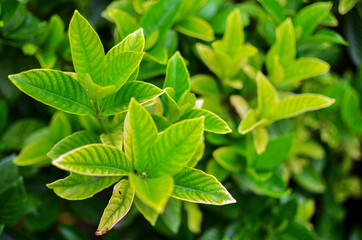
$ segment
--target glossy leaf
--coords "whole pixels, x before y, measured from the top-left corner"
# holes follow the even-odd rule
[[[261,153],[265,152],[269,140],[269,136],[267,130],[263,127],[257,127],[251,132],[253,133],[254,145],[258,154],[263,154]]]
[[[96,233],[97,236],[102,235],[106,233],[119,221],[127,214],[131,207],[133,200],[135,192],[128,180],[123,179],[118,183],[114,187],[112,195],[107,206],[104,211]]]
[[[177,11],[180,5],[180,0],[161,0],[151,6],[149,10],[143,16],[140,21],[140,26],[143,27],[146,38],[156,31],[159,31],[159,38],[161,38],[171,26],[177,14]]]
[[[292,117],[304,113],[304,112],[316,110],[327,107],[334,103],[335,100],[322,95],[314,94],[298,94],[300,95],[286,97],[279,102],[278,107],[270,117],[274,121],[283,118]]]
[[[329,64],[321,60],[312,58],[299,58],[285,69],[285,82],[293,82],[298,81],[319,75],[325,73],[329,71]]]
[[[152,226],[154,226],[155,225],[158,218],[159,214],[157,211],[152,208],[148,206],[144,203],[137,197],[134,198],[134,203],[137,208],[142,215],[144,216],[147,221],[149,221]]]
[[[196,169],[186,167],[180,172],[174,176],[174,180],[175,186],[171,196],[178,199],[191,202],[207,204],[220,205],[230,204],[236,202],[235,200],[221,184],[216,178],[201,171]]]
[[[276,90],[273,86],[262,73],[259,72],[257,76],[258,100],[258,107],[259,115],[265,118],[266,118],[272,114],[275,110],[276,106],[279,102],[279,98]]]
[[[128,160],[131,161],[133,169],[135,169],[140,172],[144,172],[147,168],[149,152],[150,146],[156,142],[158,137],[158,133],[156,125],[151,116],[144,107],[143,107],[133,99],[132,99],[130,103],[129,110],[125,120],[124,129],[125,153]]]
[[[279,1],[275,0],[258,0],[263,6],[270,14],[277,23],[280,23],[284,21],[286,17],[284,13],[284,10],[282,6]]]
[[[120,33],[120,38],[123,39],[129,34],[130,34],[138,28],[138,24],[136,19],[127,13],[118,9],[114,8],[110,8],[108,12],[110,16],[110,17],[116,25],[116,28],[119,35]]]
[[[71,51],[74,68],[78,76],[79,82],[83,82],[86,74],[89,74],[94,83],[104,86],[107,86],[101,84],[102,77],[104,66],[104,61],[105,55],[104,51],[103,46],[98,35],[83,16],[76,10],[70,22],[69,29],[69,38]]]
[[[133,174],[130,174],[131,185],[135,189],[136,195],[143,202],[154,210],[159,213],[163,212],[165,206],[169,197],[169,196],[173,189],[174,184],[171,176],[167,175],[162,176],[157,178],[143,179]]]
[[[174,100],[178,101],[180,98],[185,92],[190,90],[190,77],[185,62],[183,58],[179,52],[176,52],[170,59],[168,62],[167,66],[165,82],[164,83],[163,88],[171,87],[175,89],[175,93]]]
[[[38,165],[42,165],[49,164],[52,160],[46,155],[53,146],[55,142],[46,138],[40,138],[26,146],[27,147],[23,148],[19,155],[18,155],[14,161],[14,163],[20,166]]]
[[[247,114],[246,116],[241,122],[238,128],[238,130],[241,134],[245,134],[251,131],[256,128],[256,127],[261,126],[266,123],[267,123],[267,119],[257,120],[257,116],[256,112],[252,109],[250,109]]]
[[[10,80],[22,91],[30,96],[43,103],[65,112],[82,115],[89,115],[93,114],[93,108],[85,89],[69,75],[57,70],[48,70],[36,69],[9,76]]]
[[[130,81],[125,84],[118,92],[113,95],[108,97],[109,98],[102,99],[100,104],[102,109],[102,114],[106,116],[112,115],[126,111],[127,111],[129,103],[132,97],[140,103],[144,103],[153,99],[161,95],[163,91],[152,84],[140,81]]]
[[[213,41],[215,37],[214,36],[214,32],[212,28],[208,22],[201,18],[196,16],[192,16],[190,17],[185,19],[177,23],[175,29],[180,32],[186,35],[205,41]]]
[[[91,132],[87,131],[79,131],[65,138],[53,146],[52,148],[47,155],[51,158],[54,159],[72,150],[85,145],[95,143],[101,143],[100,138],[95,134]]]
[[[214,132],[214,133],[223,134],[231,132],[231,130],[225,121],[215,114],[207,110],[203,109],[192,109],[192,110],[188,112],[181,117],[181,120],[195,118],[203,116],[205,117],[205,131]]]
[[[100,144],[91,144],[73,150],[65,154],[54,160],[53,160],[52,164],[61,169],[76,173],[83,175],[94,176],[123,176],[128,174],[131,170],[131,166],[124,153],[117,148],[111,146]]]
[[[330,2],[321,2],[317,3],[311,4],[299,11],[297,15],[295,16],[294,20],[294,24],[295,28],[301,27],[302,31],[302,32],[299,38],[304,38],[310,36],[317,27],[321,22],[323,19],[327,17],[332,7],[332,3]]]
[[[97,193],[110,186],[121,179],[117,176],[113,177],[105,177],[87,176],[71,173],[68,177],[56,181],[52,183],[46,185],[48,188],[53,189],[56,194],[61,197],[68,200],[81,200],[89,198],[93,196]]]
[[[70,123],[65,114],[61,112],[58,112],[53,115],[53,116],[49,126],[49,131],[50,135],[54,141],[54,142],[58,142],[72,133],[72,131]]]
[[[296,53],[295,38],[295,34],[293,24],[291,20],[287,19],[281,24],[277,27],[276,32],[276,41],[267,54],[266,59],[266,65],[269,73],[271,73],[274,66],[274,59],[277,58],[282,67],[287,66],[295,59]]]
[[[203,118],[195,118],[197,119],[185,120],[173,125],[160,134],[155,144],[151,147],[149,152],[150,156],[149,166],[147,172],[150,177],[156,177],[166,175],[172,175],[182,170],[182,169],[190,160],[195,153],[201,140],[203,132]]]
[[[116,86],[114,90],[115,92],[121,88],[126,82],[139,65],[143,57],[143,53],[131,51],[121,52],[114,56],[107,54],[105,60],[105,70],[103,75],[102,80],[99,84],[103,86],[113,85]]]

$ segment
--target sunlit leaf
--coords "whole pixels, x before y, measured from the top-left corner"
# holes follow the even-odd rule
[[[10,80],[22,91],[30,96],[43,103],[65,112],[82,115],[88,115],[93,114],[93,108],[91,102],[88,97],[85,89],[69,75],[57,70],[48,70],[36,69],[9,76]]]
[[[107,206],[104,211],[96,233],[97,236],[102,235],[106,233],[119,221],[127,214],[131,207],[133,200],[135,191],[132,187],[128,180],[123,179],[118,183],[114,186],[112,195]]]
[[[137,197],[143,202],[147,205],[154,209],[158,213],[164,212],[163,211],[174,185],[172,177],[168,175],[166,175],[156,178],[142,179],[137,176],[133,174],[130,174],[130,178],[131,184],[135,190]]]
[[[131,170],[131,165],[122,151],[115,147],[110,146],[101,144],[91,144],[76,149],[66,153],[53,161],[52,164],[61,169],[76,173],[83,175],[94,176],[123,176],[128,174]]]
[[[147,170],[148,175],[154,177],[165,175],[172,175],[182,170],[182,169],[190,160],[196,151],[201,140],[203,132],[203,118],[195,118],[197,119],[184,120],[173,125],[160,134],[157,141],[149,150],[150,158],[149,166]]]
[[[89,198],[93,196],[97,193],[110,186],[116,182],[121,178],[116,176],[114,177],[105,177],[87,176],[71,173],[68,177],[56,181],[47,185],[48,188],[53,189],[56,194],[61,197],[68,200],[81,200]]]
[[[216,178],[201,171],[196,169],[185,167],[183,170],[174,176],[174,182],[175,184],[174,189],[171,195],[172,197],[186,201],[198,203],[218,205],[223,205],[237,202],[230,194],[221,184]]]

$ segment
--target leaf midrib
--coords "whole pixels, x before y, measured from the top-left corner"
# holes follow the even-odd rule
[[[91,113],[93,113],[93,110],[85,105],[82,104],[73,100],[60,95],[45,89],[35,86],[31,84],[26,81],[21,80],[19,79],[15,79],[15,81],[19,82],[36,89],[39,91],[42,91],[51,94],[60,98],[71,102],[75,104],[76,105],[80,106],[81,108],[85,109]],[[44,103],[44,101],[40,100],[38,97],[32,96],[36,99]]]

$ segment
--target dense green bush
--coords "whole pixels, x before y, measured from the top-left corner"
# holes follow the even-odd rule
[[[360,208],[362,192],[361,173],[361,149],[362,121],[360,94],[362,90],[362,2],[345,0],[335,1],[272,0],[242,1],[206,0],[149,0],[85,1],[1,0],[0,5],[0,60],[2,64],[0,81],[0,239],[89,239],[101,234],[106,239],[199,239],[203,240],[236,239],[362,239]]]

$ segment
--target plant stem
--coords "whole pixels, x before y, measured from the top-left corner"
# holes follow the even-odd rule
[[[101,115],[101,111],[100,109],[98,100],[95,100],[94,98],[93,103],[96,113],[95,111],[95,117],[99,123],[102,129],[105,134],[110,135],[110,134],[107,130]]]

